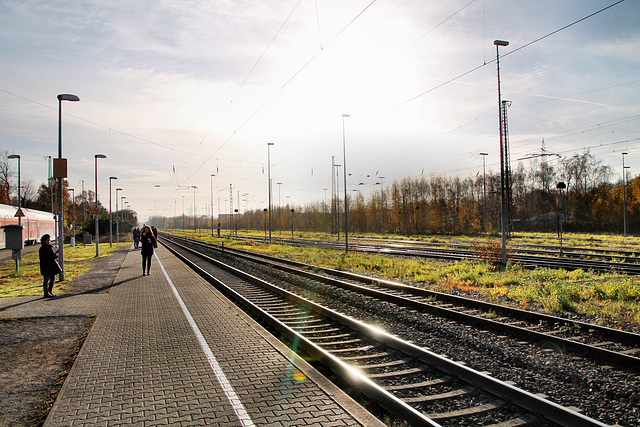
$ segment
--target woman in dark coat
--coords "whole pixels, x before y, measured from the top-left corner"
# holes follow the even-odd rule
[[[143,275],[145,275],[145,270],[147,275],[151,274],[150,273],[151,258],[152,258],[156,244],[155,238],[150,227],[145,225],[141,231],[140,239],[142,247],[141,253],[142,255],[142,263]]]
[[[53,297],[57,296],[52,291],[53,285],[55,281],[55,276],[61,272],[61,268],[57,262],[58,254],[54,252],[52,245],[50,243],[50,234],[46,234],[41,237],[41,246],[39,250],[40,268],[41,273],[44,277],[43,284],[43,292],[45,298]]]

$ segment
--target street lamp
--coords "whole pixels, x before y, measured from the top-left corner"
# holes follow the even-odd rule
[[[18,209],[20,212],[21,208],[21,159],[20,155],[14,154],[7,156],[8,159],[17,159],[18,161]],[[18,225],[21,225],[21,217],[22,216],[18,215]]]
[[[484,232],[486,238],[487,232],[487,212],[486,191],[486,169],[485,160],[488,153],[479,153],[482,157],[483,161],[483,189],[484,211]]]
[[[214,235],[213,233],[214,227],[214,206],[213,202],[214,186],[213,178],[215,177],[215,173],[210,175],[211,183],[211,199],[210,203],[211,211],[211,237],[215,236]]]
[[[343,140],[343,171],[344,183],[345,211],[344,215],[345,219],[345,253],[348,252],[348,207],[347,184],[347,175],[346,152],[345,124],[345,118],[352,117],[347,114],[342,114]]]
[[[20,155],[14,154],[7,156],[8,159],[18,159],[18,211],[16,214],[18,217],[18,225],[21,226],[21,218],[23,214],[21,210],[21,159]],[[21,259],[21,252],[22,248],[17,250],[18,254],[16,258],[15,256],[16,273],[20,272],[19,271],[19,259]],[[20,229],[21,239],[21,248],[23,244],[22,229]]]
[[[292,207],[290,210],[291,214],[291,238],[293,242],[294,236],[294,215],[293,215],[295,211]]]
[[[501,46],[505,47],[509,45],[509,41],[495,40],[494,45],[496,46],[498,93],[498,108],[499,118],[500,140],[501,187],[501,222],[502,244],[502,261],[503,265],[506,265],[506,209],[505,191],[506,193],[505,184],[505,165],[503,141],[502,105],[501,92],[500,71],[499,58],[499,47]]]
[[[73,221],[73,234],[71,238],[73,243],[73,245],[75,245],[76,225],[75,201],[75,190],[72,188],[68,188],[68,192],[72,192],[71,200],[72,208],[73,206],[72,216],[71,220]]]
[[[98,160],[99,158],[103,159],[108,157],[103,154],[94,154],[95,162],[95,208],[93,212],[95,220],[95,235],[96,257],[99,257],[99,220],[98,197]]]
[[[58,209],[58,234],[60,238],[59,247],[58,260],[61,270],[59,277],[59,281],[64,281],[64,236],[63,213],[63,190],[62,186],[63,178],[67,178],[66,164],[66,160],[63,161],[62,156],[62,101],[67,101],[76,102],[80,100],[78,96],[70,94],[58,94],[57,98],[59,102],[58,139],[58,168],[55,167],[55,161],[54,164],[54,174],[58,181],[58,200],[59,204]]]
[[[126,196],[120,196],[121,204],[123,210],[128,209],[128,202],[125,202],[124,199],[126,199]],[[127,211],[123,212],[123,220],[125,220],[126,212]],[[124,205],[126,204],[127,206]]]
[[[263,218],[265,234],[265,242],[267,238],[267,226],[266,215],[269,209],[265,208],[263,210],[264,213]]]
[[[563,255],[563,235],[562,237],[563,232],[562,228],[563,206],[563,200],[562,190],[566,188],[566,184],[563,182],[558,182],[556,186],[560,193],[559,211],[558,218],[558,231],[560,243],[560,257],[564,256]]]
[[[281,212],[281,188],[282,182],[277,182],[276,184],[278,185],[279,189],[279,193],[278,212],[278,219],[279,233],[281,236],[282,232]]]
[[[109,216],[110,236],[110,247],[112,247],[112,217],[112,183],[111,185],[112,180],[116,179],[117,180],[118,178],[114,176],[110,176],[109,179],[109,190],[110,194],[109,199]]]
[[[268,149],[268,203],[269,237],[269,243],[271,243],[272,219],[271,213],[272,211],[272,193],[271,172],[270,151],[270,147],[275,144],[272,142],[267,143]]]
[[[623,172],[622,176],[623,190],[623,237],[626,237],[627,233],[627,226],[626,203],[626,184],[625,177],[626,173],[625,168],[626,170],[625,163],[625,155],[629,155],[628,154],[627,152],[622,152],[622,158]]]
[[[193,208],[194,222],[194,232],[198,233],[197,232],[197,226],[196,207],[196,192],[195,190],[198,188],[195,186],[191,186],[189,187],[194,189],[194,191]]]
[[[385,199],[384,195],[385,195],[384,185],[384,181],[385,177],[383,176],[379,176],[381,188],[381,198],[382,210],[381,208],[382,214],[381,218],[382,220],[382,231],[384,234],[385,230],[385,216],[386,210]]]
[[[340,205],[339,198],[339,168],[343,166],[339,164],[335,164],[337,165],[334,165],[336,172],[336,200],[335,204],[336,208],[336,213],[335,217],[336,219],[336,223],[337,241],[339,241],[340,237],[340,214],[339,210],[340,208],[339,203]]]
[[[119,216],[118,211],[119,213],[118,204],[118,191],[122,191],[122,188],[117,188],[115,189],[116,195],[115,199],[116,207],[116,229],[117,243],[119,243]]]
[[[238,214],[239,210],[240,209],[236,208],[234,210],[235,215],[234,218],[234,231],[235,237],[237,240],[238,234]]]

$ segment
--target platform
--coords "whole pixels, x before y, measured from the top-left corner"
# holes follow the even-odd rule
[[[299,358],[164,248],[159,247],[153,260],[150,276],[142,276],[140,253],[132,249],[127,255],[114,283],[108,293],[65,296],[52,299],[28,298],[23,303],[4,308],[3,317],[24,317],[58,315],[98,314],[96,320],[45,422],[44,426],[173,425],[179,426],[208,425],[235,426],[267,425],[272,426],[382,426],[379,421],[304,361]]]

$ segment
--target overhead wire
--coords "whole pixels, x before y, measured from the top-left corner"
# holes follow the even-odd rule
[[[278,94],[286,87],[310,64],[324,51],[324,49],[320,49],[296,71],[259,107],[240,125],[236,131],[232,134],[219,146],[211,154],[206,161],[208,161],[227,144],[236,134],[236,132],[240,130],[256,117]],[[368,4],[353,18],[330,39],[324,46],[325,48],[332,44],[335,40],[378,0],[373,0]],[[188,178],[192,177],[200,168],[200,165]]]
[[[386,112],[391,111],[438,89],[474,72],[496,61],[496,58],[477,66],[446,81],[412,97],[384,111]],[[594,16],[623,2],[625,0],[620,0],[612,4],[571,23],[560,28],[521,46],[502,55],[503,58],[521,50],[549,37],[555,34]]]

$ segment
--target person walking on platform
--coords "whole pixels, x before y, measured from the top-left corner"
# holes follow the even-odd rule
[[[137,249],[139,248],[140,234],[140,230],[137,226],[136,228],[134,228],[132,232],[134,243],[134,248]]]
[[[154,237],[156,240],[157,242],[158,232],[155,226],[151,226],[152,234],[153,232]],[[158,245],[154,246],[157,247],[157,246]]]
[[[41,273],[44,277],[43,282],[43,292],[45,298],[55,297],[56,295],[52,291],[55,280],[55,276],[62,271],[56,260],[58,258],[58,254],[54,251],[50,241],[50,234],[44,234],[41,238],[41,246],[39,250],[40,269]]]
[[[140,239],[142,247],[141,253],[142,255],[142,263],[143,275],[150,275],[151,258],[152,258],[154,251],[154,247],[156,247],[156,241],[152,231],[150,227],[145,225],[141,231]]]

